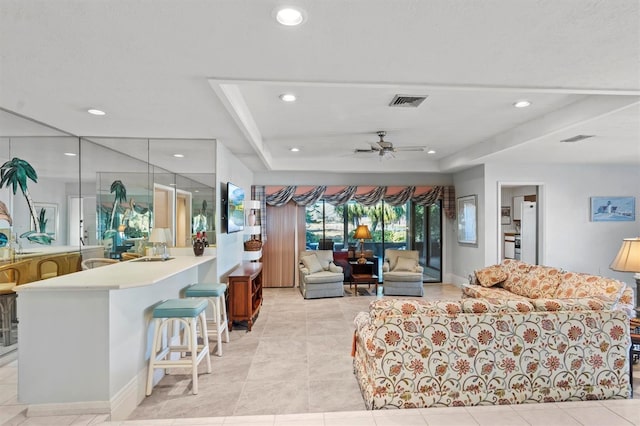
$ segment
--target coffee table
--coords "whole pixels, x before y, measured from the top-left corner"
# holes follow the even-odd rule
[[[355,296],[358,296],[358,291],[357,286],[360,282],[360,284],[369,284],[367,285],[375,284],[375,294],[377,294],[378,284],[378,279],[377,275],[373,274],[351,274],[351,282],[354,287]]]

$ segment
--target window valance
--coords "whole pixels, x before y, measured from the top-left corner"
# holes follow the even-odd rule
[[[277,207],[292,201],[302,206],[312,205],[321,200],[336,206],[345,204],[352,200],[369,207],[383,200],[393,206],[401,206],[410,200],[415,203],[426,206],[434,203],[438,200],[442,200],[445,215],[449,218],[455,218],[455,192],[453,186],[433,186],[428,191],[415,195],[417,186],[408,186],[392,194],[387,194],[389,188],[385,186],[374,187],[369,192],[358,194],[358,186],[347,186],[337,192],[325,195],[328,186],[316,186],[301,194],[296,194],[298,186],[286,186],[273,193],[264,195],[266,204]],[[261,193],[265,194],[263,188]]]

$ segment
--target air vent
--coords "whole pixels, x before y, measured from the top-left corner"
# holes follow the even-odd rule
[[[391,107],[404,107],[415,108],[419,106],[427,97],[427,95],[395,95],[389,105]]]
[[[586,139],[596,136],[594,135],[576,135],[576,136],[562,140],[559,142],[568,143],[573,143]]]

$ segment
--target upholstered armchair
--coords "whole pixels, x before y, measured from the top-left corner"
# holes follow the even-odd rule
[[[336,266],[333,261],[333,250],[317,250],[315,251],[302,251],[299,258],[300,262],[299,266],[300,278],[300,291],[305,299],[329,297],[340,297],[344,295],[343,281],[344,277],[342,267]]]
[[[386,249],[383,267],[383,283],[384,295],[424,296],[423,279],[423,269],[419,264],[419,255],[418,251],[412,250],[406,250]]]

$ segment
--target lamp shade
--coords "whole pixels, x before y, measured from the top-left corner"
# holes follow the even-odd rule
[[[640,272],[640,237],[636,238],[628,238],[624,239],[621,247],[617,255],[611,264],[609,269],[622,272]]]
[[[167,242],[166,237],[166,233],[164,229],[165,228],[161,228],[155,227],[157,228],[153,228],[149,238],[149,242],[154,243],[165,243]]]
[[[245,200],[245,202],[244,206],[246,210],[256,210],[260,209],[260,201],[258,200]]]
[[[371,239],[372,237],[367,225],[359,225],[355,231],[354,234],[353,238],[356,239]]]

